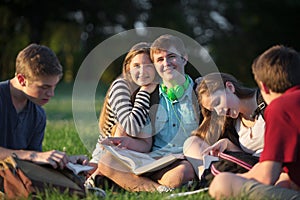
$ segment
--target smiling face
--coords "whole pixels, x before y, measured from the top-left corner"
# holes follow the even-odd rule
[[[239,115],[239,107],[240,101],[238,97],[234,94],[234,89],[226,86],[225,90],[221,89],[217,90],[211,94],[202,94],[201,106],[210,111],[214,111],[220,116],[227,116],[233,118],[237,118]]]
[[[130,67],[130,74],[132,79],[136,84],[140,86],[144,86],[149,84],[152,83],[156,75],[156,72],[153,63],[151,62],[149,54],[143,53],[139,54],[137,54],[137,55],[133,57],[129,65]]]
[[[153,53],[153,60],[156,70],[160,76],[164,81],[165,82],[170,82],[174,81],[175,82],[180,78],[184,75],[184,67],[186,63],[186,59],[179,55],[179,54],[174,47],[172,47],[166,51],[164,50],[157,50],[157,51]]]

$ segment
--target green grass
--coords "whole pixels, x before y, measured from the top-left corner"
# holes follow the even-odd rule
[[[66,149],[68,154],[84,154],[90,156],[92,155],[85,146],[81,140],[76,128],[75,124],[73,120],[72,109],[72,84],[60,83],[57,88],[55,97],[44,107],[46,111],[47,115],[47,124],[45,136],[43,146],[44,151],[55,149],[60,150]],[[125,200],[142,199],[147,199],[156,200],[166,199],[172,193],[159,194],[161,193],[135,192],[137,193],[123,191],[115,192],[107,190],[107,199]],[[45,199],[76,199],[76,197],[69,197],[65,194],[61,194],[57,192],[53,191],[48,191],[46,194]],[[207,193],[198,193],[200,194],[188,195],[190,196],[171,198],[174,199],[211,199]],[[103,100],[103,96],[105,92],[100,92],[96,94],[96,105],[95,106],[98,111],[100,111]],[[97,197],[88,194],[87,199],[97,199]],[[181,191],[182,190],[178,190],[174,193]],[[99,112],[97,114],[99,117]]]

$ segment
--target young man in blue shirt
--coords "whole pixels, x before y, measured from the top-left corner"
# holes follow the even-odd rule
[[[46,115],[42,107],[53,97],[55,88],[63,74],[62,67],[53,51],[46,46],[34,44],[31,44],[19,52],[16,61],[16,70],[15,75],[12,79],[0,82],[0,159],[3,159],[14,154],[19,158],[25,160],[29,160],[36,163],[45,164],[49,164],[56,168],[64,168],[68,161],[75,162],[80,161],[84,164],[88,162],[87,157],[82,155],[74,156],[67,156],[65,152],[55,150],[42,152],[42,145],[46,123]]]

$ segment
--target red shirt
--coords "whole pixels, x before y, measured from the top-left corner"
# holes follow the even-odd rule
[[[260,162],[265,161],[274,161],[279,162],[283,164],[283,170],[288,173],[291,180],[299,186],[300,186],[300,86],[296,86],[289,89],[279,97],[271,102],[266,108],[265,113],[265,119],[266,123],[265,130],[265,140],[264,149],[262,153],[260,158]]]

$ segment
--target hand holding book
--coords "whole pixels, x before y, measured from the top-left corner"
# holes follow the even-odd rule
[[[170,154],[157,159],[156,159],[152,157],[146,153],[142,153],[126,149],[122,149],[115,146],[105,145],[102,146],[109,152],[125,166],[131,170],[134,174],[139,175],[144,173],[149,172],[155,171],[167,166],[172,163],[176,160],[180,158],[182,158],[182,154]]]
[[[67,168],[73,171],[74,174],[79,174],[81,172],[88,171],[92,169],[93,169],[93,167],[88,165],[75,164],[70,162],[69,161],[66,165]]]

